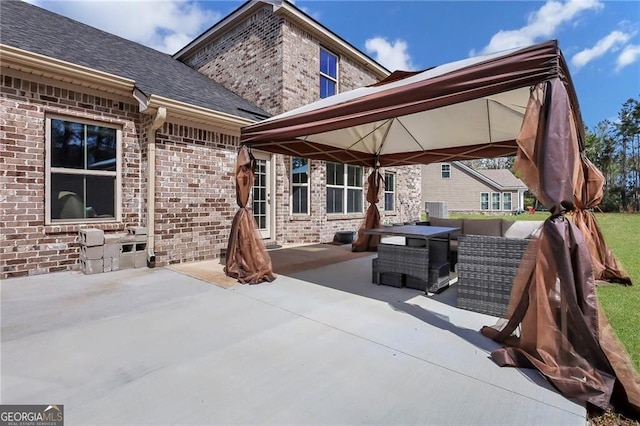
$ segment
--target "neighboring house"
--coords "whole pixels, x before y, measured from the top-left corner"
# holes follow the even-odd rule
[[[0,6],[1,124],[0,218],[4,224],[0,240],[0,279],[72,269],[79,263],[78,229],[96,227],[108,233],[122,232],[131,225],[148,227],[148,256],[157,266],[219,257],[226,248],[231,220],[237,210],[234,177],[235,160],[241,127],[293,106],[301,105],[336,90],[346,90],[384,78],[386,70],[288,3],[248,2],[185,49],[200,45],[208,53],[212,49],[203,44],[212,30],[225,28],[220,37],[236,40],[249,39],[256,44],[279,42],[269,48],[270,57],[256,56],[255,46],[245,45],[245,50],[224,59],[248,66],[230,71],[237,78],[236,86],[228,81],[213,82],[184,59],[184,50],[175,58],[20,1],[1,1]],[[312,162],[310,173],[290,175],[292,160],[255,153],[260,160],[253,199],[254,214],[266,238],[274,242],[330,240],[335,229],[355,229],[361,222],[365,206],[363,185],[368,171],[334,165]],[[390,213],[403,220],[417,215],[419,207],[416,199],[414,211],[400,208],[399,199],[420,186],[405,170],[390,172]],[[305,58],[317,67],[307,64],[293,74],[280,73],[279,59],[295,54],[298,62]],[[265,95],[265,88],[252,85],[265,79],[256,69],[264,70],[275,80],[268,84],[280,90]],[[321,32],[322,39],[303,24],[289,35],[289,13]],[[316,46],[313,56],[302,47]],[[273,19],[281,24],[278,30],[272,29]],[[304,158],[292,162],[303,166]],[[346,211],[327,215],[327,206],[330,211]]]
[[[287,1],[249,1],[176,53],[174,57],[234,91],[274,115],[282,113],[331,95],[374,83],[388,76],[389,72],[366,55]],[[330,241],[337,230],[355,230],[361,225],[366,207],[366,179],[372,169],[314,161],[264,153],[254,152],[266,173],[263,192],[266,198],[254,202],[255,209],[265,213],[258,221],[264,237],[286,243],[299,242]],[[384,220],[400,222],[419,218],[420,200],[416,195],[420,188],[419,166],[386,169],[387,192],[378,205]],[[300,173],[301,166],[307,166],[308,173]]]
[[[524,192],[528,189],[521,180],[515,177],[508,169],[497,169],[475,170],[458,161],[448,163],[435,163],[422,166],[422,195],[423,207],[429,202],[446,202],[448,212],[467,212],[508,213],[524,210]]]

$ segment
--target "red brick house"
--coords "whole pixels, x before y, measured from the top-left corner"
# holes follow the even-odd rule
[[[1,125],[0,180],[2,187],[0,209],[3,231],[0,237],[0,279],[77,268],[79,256],[78,230],[97,227],[107,234],[121,232],[131,225],[148,227],[148,255],[158,266],[219,257],[226,248],[229,227],[236,209],[233,176],[240,127],[323,97],[377,81],[389,72],[288,2],[249,1],[172,57],[20,1],[0,2]],[[279,243],[329,241],[336,230],[357,229],[366,209],[363,193],[368,170],[335,164],[254,153],[260,160],[253,200],[254,214],[266,240]],[[398,222],[418,217],[420,206],[420,174],[413,169],[387,170],[389,184],[380,211]]]

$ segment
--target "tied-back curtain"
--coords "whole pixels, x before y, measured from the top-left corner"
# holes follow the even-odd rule
[[[255,159],[246,146],[242,146],[238,152],[236,164],[236,198],[239,209],[233,220],[227,247],[225,271],[226,275],[237,279],[242,283],[257,284],[264,281],[272,281],[277,277],[273,272],[271,261],[261,237],[258,232],[254,217],[247,207],[251,190],[254,180]]]
[[[615,282],[628,285],[632,284],[630,277],[619,263],[605,241],[595,216],[591,209],[599,205],[603,195],[604,175],[586,157],[582,157],[582,175],[578,178],[581,186],[577,188],[576,197],[576,209],[572,212],[574,222],[583,233],[591,256],[594,273],[596,280]]]
[[[532,264],[521,264],[512,290],[507,317],[497,327],[483,327],[482,334],[507,345],[493,352],[492,356],[500,366],[535,367],[560,391],[567,396],[587,401],[601,408],[609,408],[615,381],[614,372],[600,344],[598,333],[598,316],[594,277],[589,252],[581,231],[564,216],[574,208],[574,191],[576,177],[581,173],[579,149],[571,118],[572,112],[566,90],[560,78],[534,87],[532,91],[522,128],[517,140],[519,149],[516,166],[522,175],[522,179],[550,211],[552,215],[545,221],[540,237],[532,249],[536,251],[535,260]]]
[[[358,231],[358,235],[357,239],[352,245],[352,252],[376,251],[380,240],[380,235],[371,235],[363,233],[365,229],[379,228],[381,224],[380,216],[377,205],[380,199],[379,193],[384,181],[376,166],[368,178],[368,187],[366,200],[370,203],[363,223]]]

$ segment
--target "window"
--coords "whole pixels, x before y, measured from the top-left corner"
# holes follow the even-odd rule
[[[511,211],[512,209],[512,193],[506,192],[502,194],[502,201],[503,207],[502,209],[506,211]]]
[[[292,214],[309,214],[309,164],[307,158],[292,157],[291,162],[291,198]]]
[[[320,98],[325,98],[337,94],[337,82],[338,60],[337,56],[322,48],[320,48]]]
[[[489,210],[489,194],[487,193],[481,193],[480,198],[480,209],[483,210]]]
[[[119,154],[121,135],[121,129],[103,124],[76,119],[67,119],[47,116],[46,123],[47,151],[47,202],[46,213],[47,223],[66,222],[88,222],[98,220],[120,220],[120,167]]]
[[[491,196],[491,209],[494,210],[500,210],[500,193],[492,193]]]
[[[326,163],[327,187],[327,213],[361,213],[363,210],[363,169],[359,166],[354,166],[335,163]]]
[[[451,176],[451,171],[450,164],[441,164],[441,178],[444,179],[449,179]]]
[[[385,211],[393,211],[395,207],[395,174],[391,173],[385,173],[385,187],[384,202],[385,200],[384,207]]]

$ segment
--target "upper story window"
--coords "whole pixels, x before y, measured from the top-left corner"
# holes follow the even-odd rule
[[[309,214],[309,162],[307,158],[292,157],[291,162],[291,198],[292,214]]]
[[[47,184],[46,223],[84,223],[93,221],[120,220],[120,150],[122,133],[121,129],[104,123],[100,123],[73,118],[47,117],[45,126],[47,146],[46,153],[46,180]]]
[[[320,98],[324,98],[337,94],[338,57],[323,48],[320,48]]]
[[[391,173],[385,173],[385,196],[384,200],[385,202],[384,207],[385,211],[393,211],[395,208],[395,174]]]
[[[449,179],[451,176],[451,168],[450,164],[441,164],[441,178],[444,179]]]
[[[359,166],[346,165],[338,163],[330,163],[326,163],[327,209],[327,213],[359,213],[363,212],[363,168]]]

